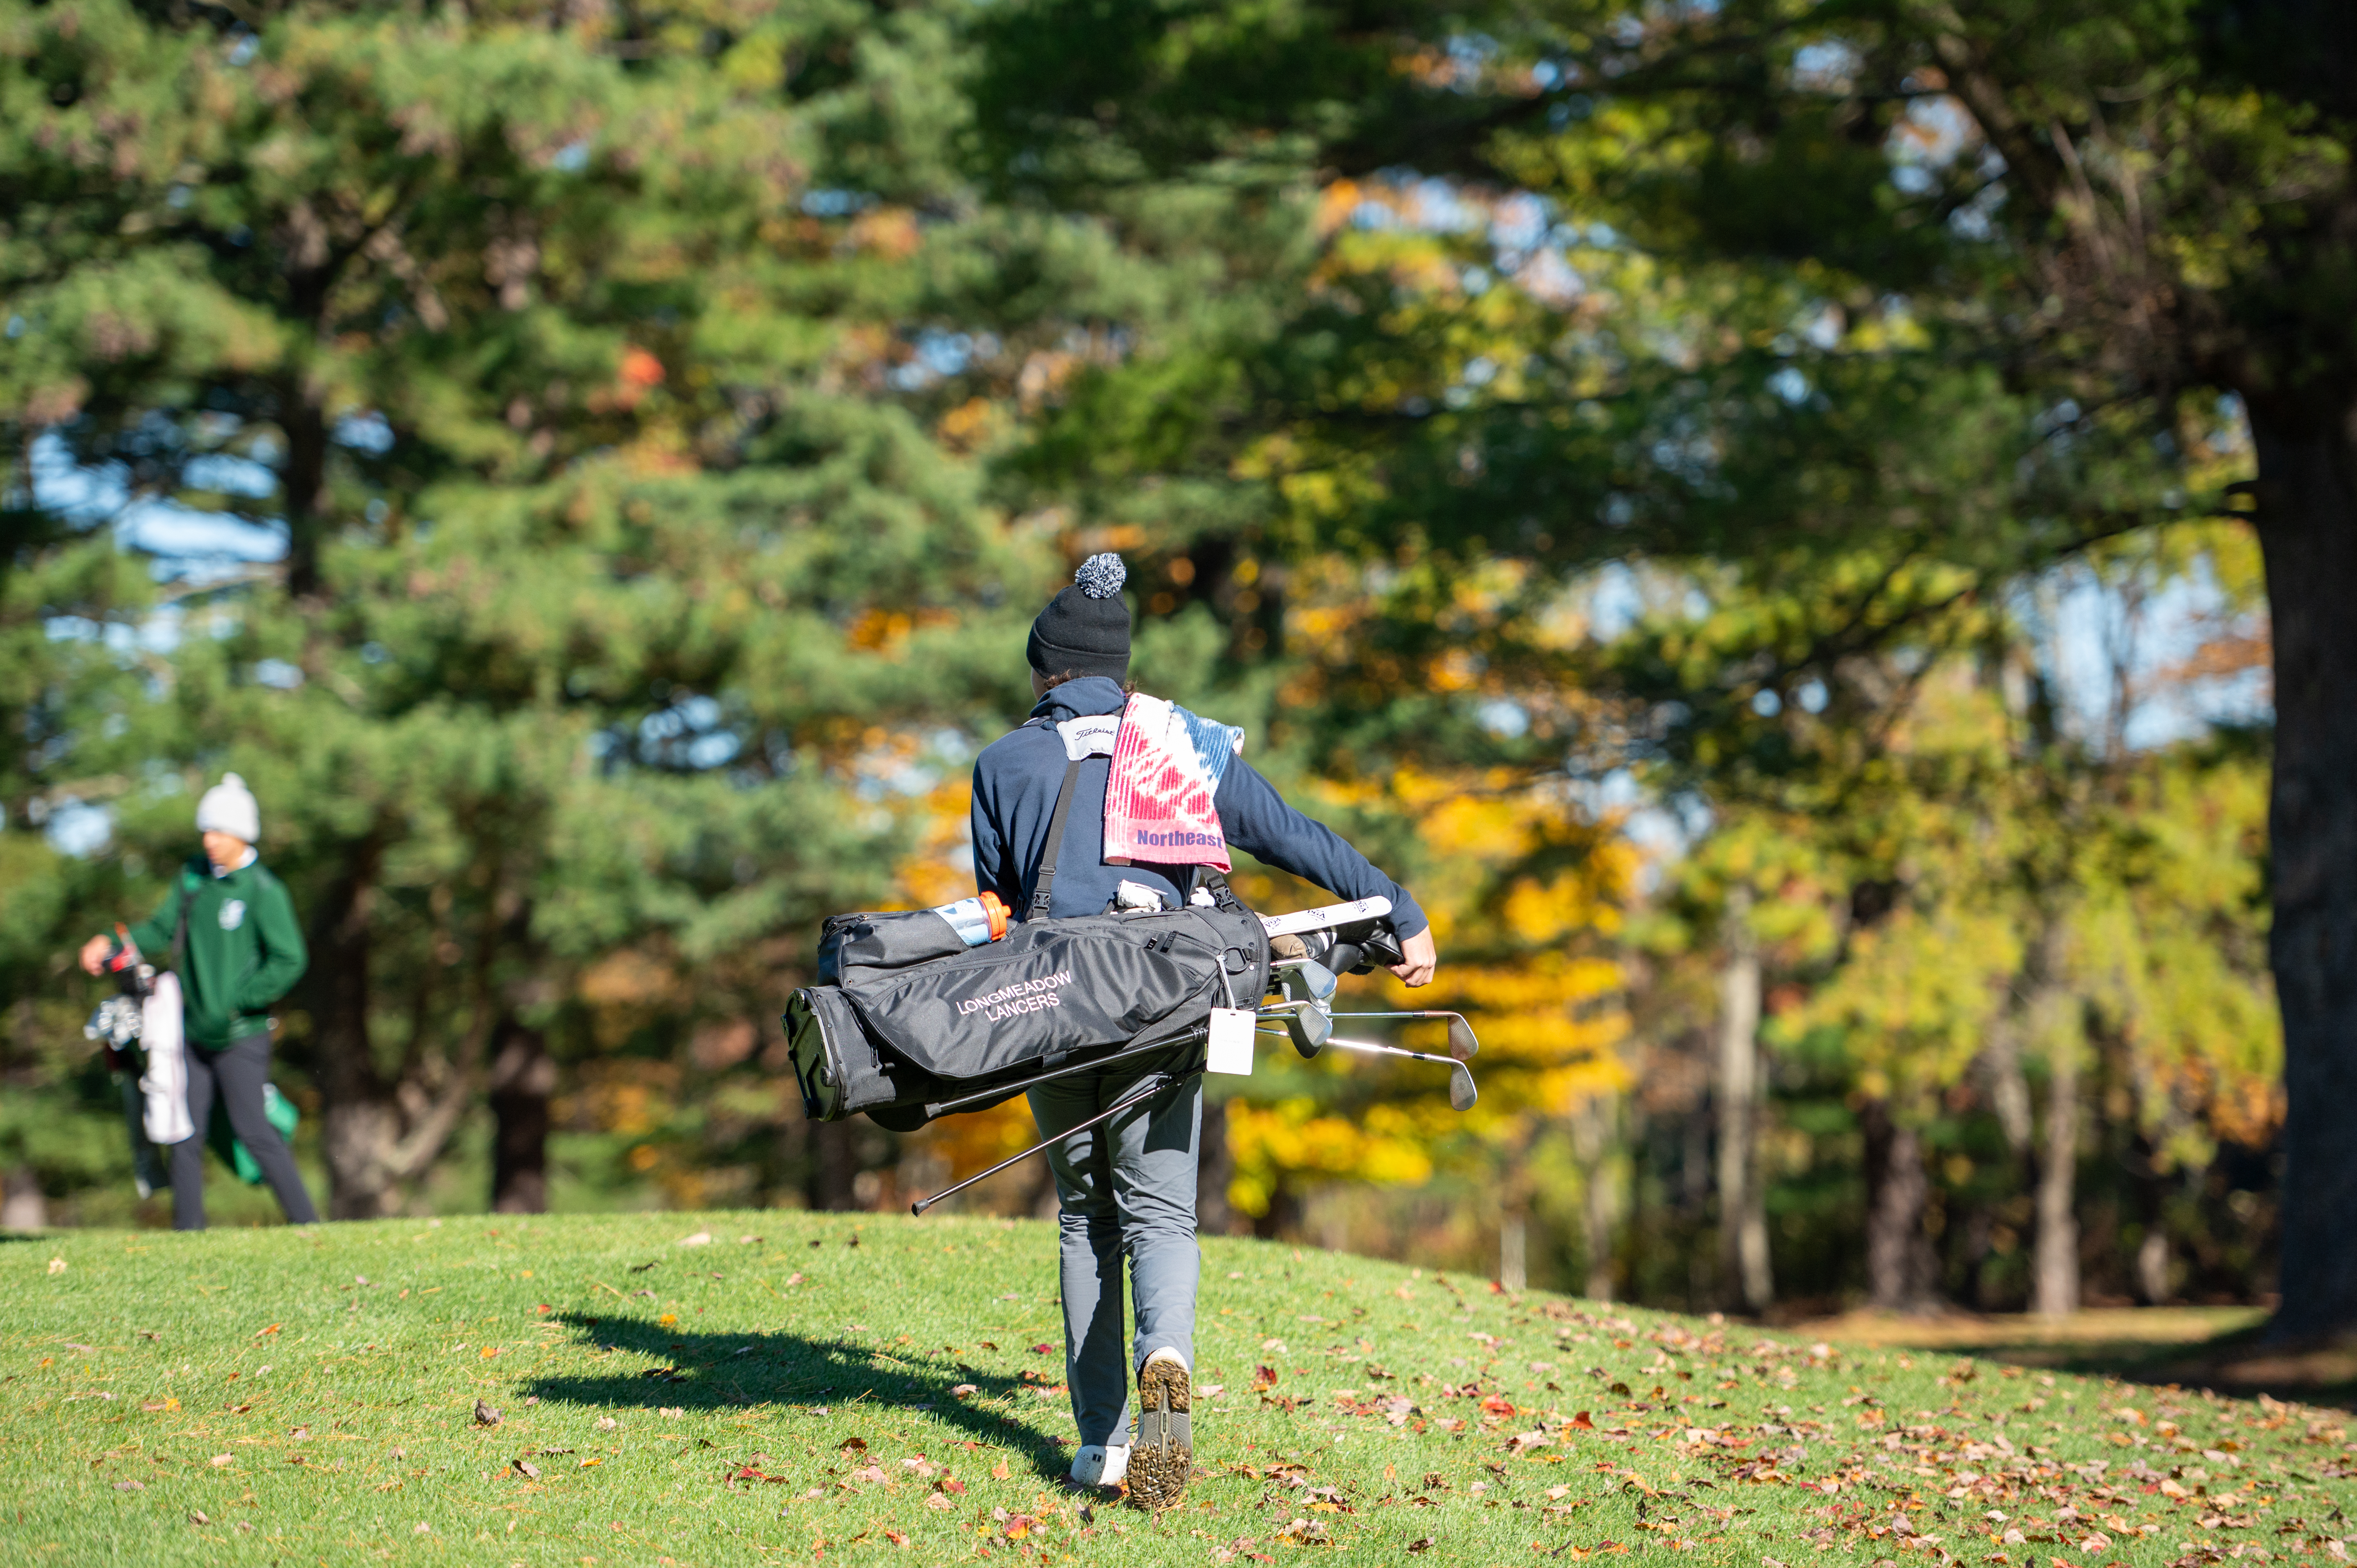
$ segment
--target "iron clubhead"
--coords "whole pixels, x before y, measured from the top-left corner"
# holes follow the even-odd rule
[[[1469,1069],[1460,1060],[1452,1069],[1450,1086],[1450,1102],[1453,1110],[1461,1113],[1470,1110],[1478,1101],[1478,1089]]]
[[[1329,1015],[1318,1007],[1301,1007],[1285,1015],[1286,1027],[1297,1051],[1303,1058],[1314,1058],[1319,1054],[1331,1034],[1333,1024]]]
[[[1335,993],[1339,983],[1334,972],[1314,960],[1303,960],[1286,972],[1286,987],[1288,994],[1321,1002],[1329,1001]]]
[[[1460,1014],[1448,1015],[1448,1054],[1459,1061],[1467,1061],[1479,1053],[1479,1040],[1469,1023]]]

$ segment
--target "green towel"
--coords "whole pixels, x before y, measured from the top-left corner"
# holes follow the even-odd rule
[[[248,1185],[261,1185],[264,1179],[264,1170],[244,1144],[234,1136],[221,1101],[215,1099],[208,1132],[208,1145]],[[265,1083],[264,1092],[265,1118],[290,1147],[299,1119],[298,1110],[272,1085]]]

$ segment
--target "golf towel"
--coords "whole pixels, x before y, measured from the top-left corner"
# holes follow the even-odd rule
[[[1223,872],[1232,869],[1214,800],[1222,777],[1245,738],[1243,730],[1208,721],[1162,699],[1137,693],[1128,697],[1114,743],[1104,808],[1103,862],[1123,866],[1138,860],[1159,865],[1204,865]]]

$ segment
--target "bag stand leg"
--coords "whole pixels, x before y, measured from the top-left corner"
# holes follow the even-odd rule
[[[1049,1148],[1072,1133],[1092,1128],[1141,1103],[1198,1072],[1200,1069],[1184,1074],[1153,1073],[1141,1079],[1134,1089],[1105,1110],[1051,1138],[1043,1140],[1024,1151],[933,1196],[911,1203],[911,1215],[920,1216],[936,1204]]]

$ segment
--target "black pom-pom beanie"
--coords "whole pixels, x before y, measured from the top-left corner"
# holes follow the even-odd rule
[[[1027,650],[1030,667],[1045,675],[1105,675],[1117,681],[1126,678],[1130,655],[1131,615],[1119,592],[1125,580],[1125,566],[1117,553],[1101,553],[1085,560],[1075,575],[1075,582],[1060,592],[1033,621]]]

